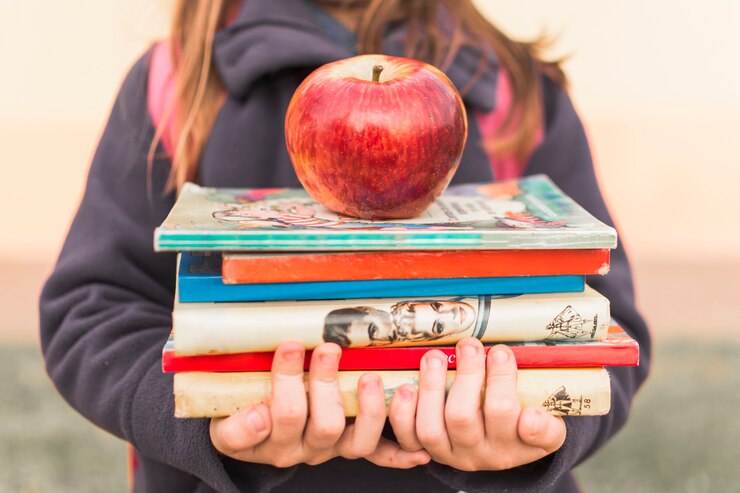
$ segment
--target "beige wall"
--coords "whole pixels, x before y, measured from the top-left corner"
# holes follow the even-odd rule
[[[533,36],[545,25],[550,33],[558,35],[558,53],[571,55],[566,66],[571,79],[573,96],[587,124],[603,188],[627,243],[638,260],[708,261],[731,260],[740,263],[740,233],[733,204],[740,182],[740,70],[736,51],[740,44],[740,2],[733,0],[709,0],[703,3],[690,0],[626,0],[615,2],[576,0],[525,0],[514,2],[499,0],[481,0],[477,3],[513,32]]]
[[[544,29],[559,36],[557,53],[571,54],[567,65],[575,101],[587,123],[605,193],[622,228],[624,238],[637,259],[740,259],[740,231],[733,212],[740,175],[740,139],[734,135],[740,128],[740,69],[733,63],[740,40],[740,2],[733,0],[666,0],[606,2],[563,0],[556,2],[541,0],[478,0],[480,6],[513,34],[531,36]],[[55,256],[80,195],[90,157],[114,94],[127,67],[165,26],[170,2],[138,0],[78,0],[71,2],[10,0],[0,3],[0,134],[3,149],[0,160],[5,179],[0,182],[0,209],[5,211],[0,246],[0,259],[26,258],[47,263]]]
[[[532,36],[544,29],[560,36],[556,53],[571,54],[567,67],[572,81],[573,95],[589,129],[605,192],[634,254],[644,258],[668,255],[680,258],[740,256],[740,232],[730,206],[740,179],[740,139],[734,135],[740,128],[740,69],[731,62],[740,43],[740,3],[733,0],[665,0],[612,2],[527,0],[479,0],[479,5],[513,34]],[[6,67],[0,79],[0,137],[3,143],[0,208],[15,212],[8,217],[11,233],[0,236],[0,257],[24,255],[47,259],[55,254],[78,199],[92,149],[123,73],[135,57],[166,27],[169,2],[138,0],[97,0],[16,2],[0,2],[0,66]]]

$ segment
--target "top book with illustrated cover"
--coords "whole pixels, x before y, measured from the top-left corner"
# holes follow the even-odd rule
[[[543,174],[520,179],[483,184],[452,185],[419,217],[404,220],[370,221],[340,215],[323,207],[302,189],[245,189],[205,188],[189,183],[185,185],[172,210],[164,222],[155,232],[155,249],[159,251],[177,250],[272,251],[381,250],[399,249],[412,250],[474,249],[504,250],[513,249],[580,249],[615,248],[617,240],[616,231],[595,218],[559,189]]]

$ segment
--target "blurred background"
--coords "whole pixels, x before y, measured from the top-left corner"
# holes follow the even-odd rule
[[[582,0],[477,0],[482,10],[514,37],[530,38],[546,31],[557,38],[551,55],[566,56],[572,96],[588,130],[602,188],[634,264],[639,304],[650,323],[656,343],[653,373],[638,397],[629,426],[577,471],[586,491],[740,491],[740,425],[736,416],[740,405],[740,229],[736,221],[740,171],[740,74],[736,51],[740,45],[740,3],[735,0],[669,0],[601,2]],[[37,296],[56,257],[82,193],[87,168],[118,86],[131,63],[155,40],[167,34],[170,1],[120,0],[67,2],[0,0],[0,145],[2,232],[0,239],[0,308],[3,314],[0,339],[0,491],[126,491],[125,445],[90,425],[64,404],[45,376],[37,347]]]

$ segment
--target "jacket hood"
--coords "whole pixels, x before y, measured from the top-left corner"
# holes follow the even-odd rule
[[[309,0],[246,0],[232,25],[216,34],[214,41],[214,62],[230,95],[241,100],[248,95],[253,84],[260,79],[285,69],[304,68],[311,69],[333,61],[354,56],[355,51],[336,42],[323,30],[316,16],[316,6]],[[495,101],[498,63],[494,53],[465,45],[458,52],[454,60],[444,71],[459,90],[466,88],[463,98],[467,105],[486,112],[494,109]],[[384,45],[386,55],[404,56],[406,29],[402,24],[389,28]],[[481,55],[486,57],[486,64],[481,66]]]

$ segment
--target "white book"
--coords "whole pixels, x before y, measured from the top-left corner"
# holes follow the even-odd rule
[[[387,298],[316,301],[225,303],[179,303],[176,298],[173,314],[174,350],[177,355],[195,355],[266,351],[274,351],[281,342],[300,341],[308,350],[326,342],[335,342],[344,347],[386,347],[452,345],[469,335],[487,343],[559,340],[574,341],[602,340],[606,335],[610,321],[609,300],[588,286],[583,292],[492,296],[433,297],[418,299]]]
[[[610,411],[611,394],[609,374],[604,368],[586,368],[582,369],[518,369],[517,395],[523,407],[539,407],[554,415],[565,416],[593,416],[606,414]],[[270,372],[185,372],[174,374],[175,417],[184,418],[219,417],[232,415],[255,404],[268,401],[271,391]],[[358,411],[357,388],[358,380],[366,372],[354,371],[339,372],[339,384],[345,416],[356,416]],[[406,382],[418,387],[418,370],[382,371],[374,372],[382,378],[388,406],[396,389]],[[456,372],[448,370],[448,388]]]

